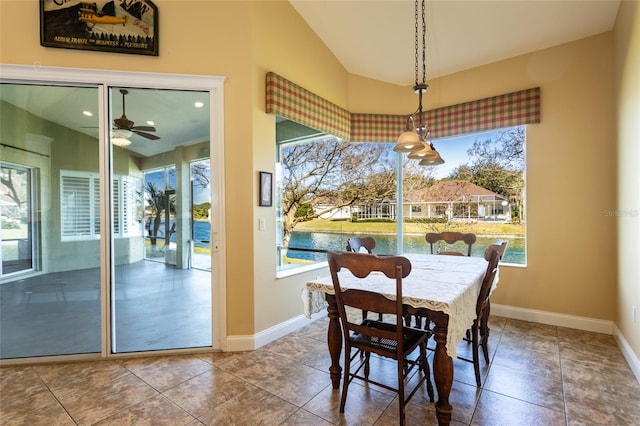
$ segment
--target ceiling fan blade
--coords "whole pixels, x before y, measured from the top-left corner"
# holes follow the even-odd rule
[[[135,126],[130,128],[130,130],[135,131],[147,131],[154,132],[156,131],[155,127],[151,126]]]
[[[140,130],[134,130],[132,129],[133,132],[138,135],[146,138],[151,140],[155,140],[160,139],[160,137],[149,133],[138,131]]]

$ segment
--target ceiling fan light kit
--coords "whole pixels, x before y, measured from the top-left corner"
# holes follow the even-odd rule
[[[121,137],[113,137],[111,140],[111,141],[114,146],[123,147],[129,146],[131,143],[132,142],[128,139]]]

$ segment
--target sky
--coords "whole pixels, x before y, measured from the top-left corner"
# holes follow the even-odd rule
[[[460,165],[470,161],[467,151],[477,139],[484,140],[499,132],[497,132],[490,132],[473,134],[473,135],[445,138],[432,141],[434,146],[444,160],[444,164],[434,167],[434,178],[439,179],[447,177],[452,171]]]

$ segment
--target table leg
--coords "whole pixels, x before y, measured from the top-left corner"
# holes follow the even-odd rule
[[[328,303],[328,307],[327,307],[329,322],[327,338],[329,351],[331,359],[331,365],[329,368],[330,376],[333,388],[338,389],[340,385],[342,369],[340,365],[340,357],[342,349],[342,333],[336,301],[334,295],[327,294],[326,299]]]
[[[447,354],[446,345],[449,316],[441,312],[433,312],[430,317],[434,325],[433,329],[436,346],[433,363],[433,369],[435,382],[438,393],[438,400],[436,403],[436,413],[439,425],[449,425],[451,420],[452,411],[452,407],[449,402],[449,397],[453,380],[453,362],[451,357]]]

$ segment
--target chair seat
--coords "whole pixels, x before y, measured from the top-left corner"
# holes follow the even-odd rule
[[[374,336],[368,336],[357,333],[352,333],[350,339],[353,346],[360,349],[364,348],[374,348],[383,351],[383,352],[376,351],[378,353],[384,356],[384,351],[389,353],[388,357],[394,357],[397,349],[397,341],[394,339],[390,339]],[[416,329],[403,327],[404,339],[404,352],[407,354],[411,353],[421,342],[429,338],[432,333]],[[360,324],[363,326],[376,329],[394,332],[396,328],[395,324],[391,324],[367,319]]]

